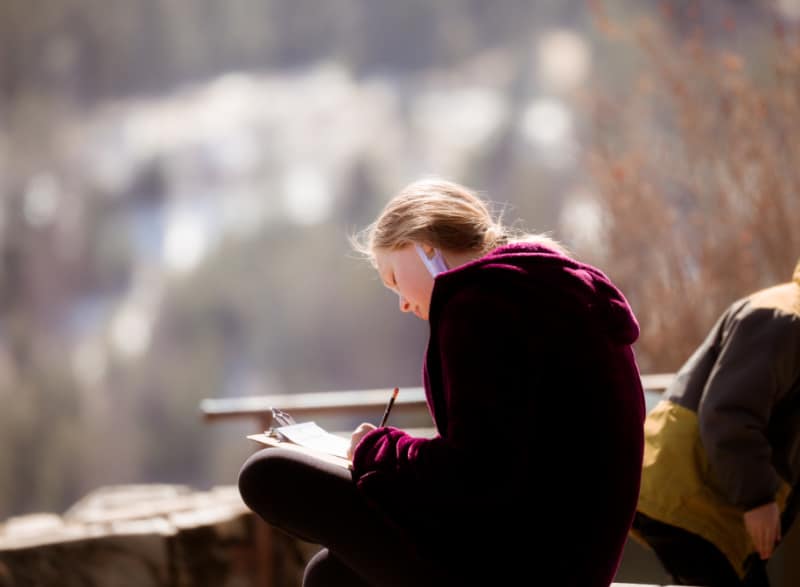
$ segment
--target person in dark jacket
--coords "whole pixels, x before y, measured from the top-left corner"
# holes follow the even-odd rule
[[[245,502],[267,522],[323,547],[305,568],[304,585],[553,585],[581,587],[608,587],[616,573],[634,514],[640,483],[643,449],[644,396],[632,345],[639,335],[639,326],[622,292],[598,269],[570,258],[559,244],[545,236],[514,233],[493,218],[486,203],[465,187],[447,180],[416,181],[402,190],[353,244],[371,260],[386,287],[398,293],[400,309],[429,322],[430,334],[422,372],[427,403],[437,431],[434,437],[416,437],[391,426],[360,425],[352,434],[350,472],[273,447],[250,456],[240,472],[239,487]]]
[[[716,587],[765,587],[769,585],[765,564],[792,522],[797,507],[792,493],[800,477],[800,261],[790,282],[765,289],[733,302],[721,315],[705,339],[679,371],[661,402],[647,415],[645,427],[646,443],[641,493],[632,535],[652,548],[676,584]]]

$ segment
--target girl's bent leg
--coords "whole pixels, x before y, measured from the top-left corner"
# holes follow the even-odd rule
[[[321,565],[333,565],[325,557],[332,557],[350,570],[367,584],[387,586],[446,584],[436,579],[433,568],[416,555],[413,545],[394,527],[366,503],[353,482],[350,471],[296,452],[269,447],[256,453],[244,463],[239,476],[239,489],[245,503],[266,522],[308,542],[324,545],[331,552],[317,562]],[[323,570],[309,569],[309,574]]]
[[[356,496],[349,471],[304,455],[276,448],[268,448],[251,455],[244,464],[239,475],[239,491],[246,505],[270,524],[306,541],[323,544],[342,524],[341,516],[336,514],[336,510],[351,504]]]

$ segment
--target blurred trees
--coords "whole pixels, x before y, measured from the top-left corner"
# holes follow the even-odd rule
[[[788,281],[800,256],[800,232],[796,229],[800,213],[800,46],[798,36],[780,26],[742,31],[741,36],[756,35],[756,45],[735,48],[740,30],[735,20],[728,17],[721,27],[732,36],[716,39],[697,26],[690,35],[681,34],[685,27],[669,28],[669,20],[642,20],[628,30],[616,29],[619,50],[636,51],[644,59],[633,83],[594,103],[595,147],[588,162],[598,183],[599,198],[606,218],[604,251],[594,253],[628,295],[642,324],[642,336],[638,344],[640,361],[645,372],[671,371],[678,368],[701,340],[726,305],[756,289]]]

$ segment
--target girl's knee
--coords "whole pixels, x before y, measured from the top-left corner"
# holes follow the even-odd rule
[[[238,478],[238,486],[240,494],[245,504],[268,522],[270,515],[271,505],[275,505],[280,496],[274,495],[274,491],[282,486],[281,477],[286,468],[285,459],[279,452],[272,449],[265,449],[251,455],[241,467]]]

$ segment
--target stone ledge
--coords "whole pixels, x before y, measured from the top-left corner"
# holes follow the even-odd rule
[[[256,587],[292,587],[299,585],[303,566],[316,547],[293,539],[263,523],[242,502],[236,487],[220,487],[207,491],[195,491],[185,486],[169,485],[106,486],[86,496],[62,515],[42,513],[12,518],[0,525],[0,587]]]

